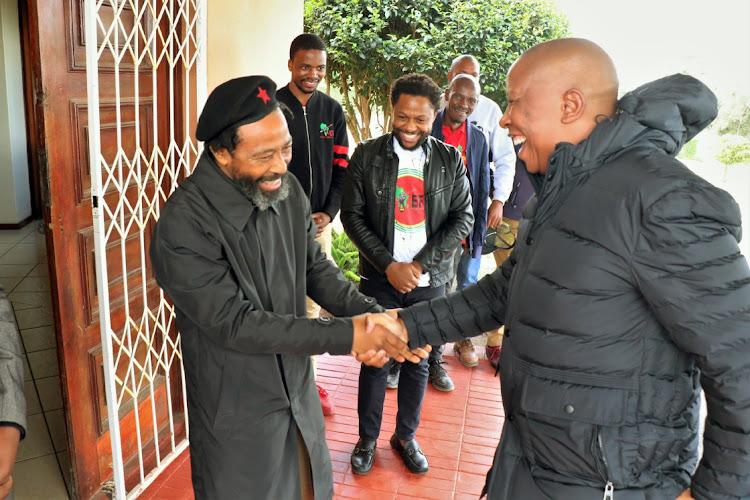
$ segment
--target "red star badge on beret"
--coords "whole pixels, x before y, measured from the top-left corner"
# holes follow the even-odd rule
[[[257,97],[263,100],[264,104],[265,104],[271,99],[268,95],[266,90],[260,87],[258,87],[259,91],[258,90],[258,95]]]

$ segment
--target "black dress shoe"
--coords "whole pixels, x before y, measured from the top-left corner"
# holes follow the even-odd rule
[[[429,364],[428,375],[428,379],[432,384],[434,388],[440,391],[447,392],[454,390],[454,384],[441,365],[444,361],[440,360],[441,361],[436,361]]]
[[[355,474],[362,475],[368,474],[372,468],[374,460],[374,454],[376,447],[376,441],[367,441],[360,439],[357,443],[351,457],[352,470]]]
[[[397,436],[394,434],[391,439],[390,442],[391,447],[399,453],[404,463],[409,470],[416,474],[425,474],[429,469],[427,459],[415,439],[407,441],[403,446]]]

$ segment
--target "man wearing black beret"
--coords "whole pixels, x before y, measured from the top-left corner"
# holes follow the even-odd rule
[[[411,353],[401,339],[378,329],[368,332],[365,313],[383,310],[372,299],[361,294],[321,252],[307,197],[295,177],[286,173],[293,143],[275,95],[275,83],[263,75],[235,79],[218,86],[209,97],[198,123],[196,137],[207,145],[194,171],[167,200],[154,231],[150,251],[154,275],[175,305],[177,325],[181,333],[190,423],[190,442],[193,485],[197,499],[252,498],[264,499],[333,498],[332,472],[321,408],[312,373],[310,355],[359,353],[358,359],[382,366],[387,355],[418,361],[428,355],[422,350]],[[335,315],[357,317],[306,319],[304,296],[308,295]]]

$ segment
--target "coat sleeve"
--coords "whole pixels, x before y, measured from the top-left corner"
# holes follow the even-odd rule
[[[17,427],[21,432],[21,438],[25,437],[26,421],[26,403],[24,389],[24,373],[22,355],[13,311],[10,303],[6,298],[4,288],[0,284],[0,423]]]
[[[494,330],[503,324],[505,316],[509,281],[516,263],[515,249],[497,270],[471,285],[461,290],[443,297],[426,302],[421,302],[399,311],[399,316],[404,320],[409,336],[409,345],[411,349],[428,345],[438,345],[476,336],[484,332]]]
[[[701,384],[705,393],[708,410],[704,435],[704,454],[690,486],[695,500],[721,500],[750,498],[750,267],[737,246],[741,223],[738,206],[725,192],[702,183],[675,188],[645,209],[632,265],[641,293],[674,343],[694,359],[701,372]]]
[[[322,210],[334,219],[339,211],[341,205],[342,189],[349,161],[349,148],[347,128],[346,122],[343,110],[340,105],[336,104],[334,115],[334,135],[333,156],[330,188]]]
[[[450,147],[450,159],[445,168],[453,173],[453,182],[450,205],[446,218],[439,230],[431,235],[426,243],[413,259],[419,263],[425,272],[430,272],[447,259],[452,258],[454,252],[471,230],[474,219],[472,211],[470,186],[466,173],[466,168],[457,149]],[[439,154],[436,150],[431,154]]]
[[[327,311],[335,316],[352,316],[369,312],[381,312],[385,310],[378,305],[375,300],[360,293],[354,284],[347,280],[340,269],[322,253],[319,243],[315,239],[317,227],[309,217],[307,235],[308,240],[307,271],[307,295]]]
[[[370,225],[367,215],[366,199],[364,185],[365,180],[366,160],[364,151],[365,147],[373,147],[373,142],[358,145],[353,154],[347,172],[343,189],[341,219],[342,224],[348,236],[358,249],[360,253],[360,258],[366,258],[379,273],[384,274],[386,269],[394,260],[393,255]]]
[[[164,212],[153,234],[150,253],[155,278],[176,306],[201,332],[211,335],[212,341],[227,349],[250,354],[289,354],[310,355],[328,352],[332,354],[349,354],[354,333],[351,318],[330,318],[310,319],[289,314],[280,314],[260,309],[247,299],[227,258],[221,242],[214,238],[195,220],[172,211],[173,218],[167,221]],[[314,271],[332,288],[334,296],[351,295],[351,286],[338,281],[332,269],[329,273]]]

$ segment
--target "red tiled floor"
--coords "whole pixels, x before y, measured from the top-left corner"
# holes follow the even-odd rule
[[[358,364],[351,356],[318,356],[318,383],[327,390],[336,407],[335,414],[326,418],[328,444],[331,455],[336,499],[398,500],[405,499],[445,499],[452,500],[477,499],[483,486],[485,474],[491,464],[504,419],[498,379],[494,375],[494,371],[483,359],[477,368],[465,368],[452,357],[446,356],[444,367],[454,381],[455,391],[447,393],[436,391],[429,385],[423,406],[417,438],[430,463],[430,471],[421,477],[407,471],[400,458],[389,446],[389,439],[394,430],[397,407],[395,390],[387,390],[382,428],[372,472],[366,476],[353,475],[349,462],[350,454],[358,438],[357,399]],[[194,499],[190,479],[190,462],[187,450],[143,493],[142,498],[165,500],[170,499]],[[452,353],[452,348],[445,348],[446,353]]]

